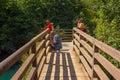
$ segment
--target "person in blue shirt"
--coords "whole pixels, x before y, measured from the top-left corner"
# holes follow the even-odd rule
[[[62,47],[61,40],[60,42],[59,36],[52,31],[51,34],[52,39],[51,46],[54,50],[60,50]]]

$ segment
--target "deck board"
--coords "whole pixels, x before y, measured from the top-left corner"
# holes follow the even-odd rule
[[[40,76],[39,80],[90,80],[88,75],[83,66],[79,61],[78,57],[77,56],[73,51],[71,45],[73,44],[71,43],[65,43],[64,41],[63,45],[63,49],[59,52],[52,52],[48,54],[46,62],[44,65],[42,72]]]

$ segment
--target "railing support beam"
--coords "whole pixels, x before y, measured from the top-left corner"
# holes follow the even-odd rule
[[[97,80],[97,75],[94,70],[94,66],[98,64],[97,60],[95,58],[95,54],[99,53],[98,52],[98,47],[94,45],[96,44],[93,44],[93,59],[92,72],[92,80],[95,80],[93,79]]]
[[[35,55],[35,58],[32,64],[32,67],[36,67],[37,70],[37,59]],[[36,56],[36,43],[34,43],[34,45],[32,47],[32,54],[35,54]],[[37,72],[36,70],[34,78],[36,80],[38,79]]]

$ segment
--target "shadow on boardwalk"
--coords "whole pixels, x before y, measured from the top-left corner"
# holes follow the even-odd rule
[[[49,60],[47,64],[49,65],[47,70],[46,75],[44,79],[45,80],[77,80],[76,74],[74,68],[73,64],[72,59],[69,52],[62,52],[56,53],[58,52],[54,53],[56,52],[52,52],[49,58]],[[54,66],[54,71],[53,69]]]

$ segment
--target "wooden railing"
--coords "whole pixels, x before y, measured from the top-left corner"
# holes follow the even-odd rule
[[[60,38],[62,42],[71,42],[72,40],[72,29],[55,29],[52,31],[54,31],[56,35],[57,33]],[[41,32],[46,29],[44,28],[42,28],[40,32]]]
[[[72,40],[72,29],[59,29],[58,32],[55,28],[55,33],[56,31],[59,36],[62,42],[71,42]]]
[[[79,56],[80,60],[83,64],[91,79],[92,80],[97,79],[104,80],[119,80],[120,78],[119,73],[120,75],[120,69],[119,69],[108,60],[101,54],[101,50],[105,54],[109,56],[115,60],[119,63],[120,61],[120,51],[117,50],[107,45],[100,41],[99,41],[85,33],[79,29],[77,28],[73,28],[73,47],[77,55]],[[21,57],[25,55],[26,54],[28,54],[28,56],[24,62],[19,69],[11,79],[12,80],[21,80],[24,78],[27,80],[38,80],[39,77],[41,73],[41,71],[46,60],[47,53],[49,52],[50,48],[49,43],[50,45],[49,36],[49,30],[47,29],[45,30],[44,30],[39,34],[27,43],[22,47],[15,52],[6,59],[0,63],[0,75],[6,71],[14,64],[21,59]],[[61,34],[60,37],[64,38],[65,35],[63,33],[61,37]],[[65,32],[69,33],[67,30],[62,30]],[[70,35],[72,33],[68,34]],[[111,78],[112,76],[112,79]]]
[[[29,54],[25,61],[24,62],[19,69],[11,79],[12,80],[22,80],[24,78],[27,80],[38,80],[39,77],[44,64],[46,59],[46,56],[50,49],[49,42],[50,44],[49,39],[49,30],[47,29],[43,31],[27,43],[22,47],[15,52],[6,59],[0,63],[0,75],[10,68],[13,64],[14,64],[19,60],[20,60],[23,55],[28,54]]]
[[[120,51],[117,50],[107,45],[100,41],[99,41],[85,33],[79,29],[75,28],[73,28],[73,47],[75,51],[79,57],[80,60],[83,64],[91,79],[92,80],[96,79],[101,80],[120,80],[120,69],[118,68],[114,65],[101,54],[101,52],[105,52],[103,53],[109,56],[115,60],[119,63],[120,61]]]

